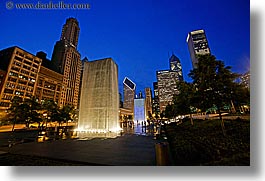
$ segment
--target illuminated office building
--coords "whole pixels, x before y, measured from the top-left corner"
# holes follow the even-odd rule
[[[51,61],[46,58],[47,54],[43,52],[38,52],[36,56],[42,59],[42,66],[41,66],[37,82],[37,87],[35,93],[35,95],[39,102],[41,102],[45,100],[54,100],[60,108],[63,106],[60,101],[61,97],[62,84],[63,80],[63,74],[60,74],[58,68],[54,65],[53,65]]]
[[[135,90],[136,86],[134,82],[133,82],[128,78],[126,76],[123,82],[123,92],[124,96],[123,107],[127,109],[131,110],[132,114],[134,111],[134,104]]]
[[[157,82],[153,82],[153,86],[154,96],[152,102],[152,108],[153,114],[155,114],[159,115],[160,111],[159,103],[158,88],[158,84]]]
[[[39,74],[41,67],[42,60],[36,56],[20,48],[15,46],[16,47],[11,47],[0,51],[0,70],[1,68],[0,75],[1,80],[0,99],[0,110],[5,110],[9,108],[12,99],[16,96],[21,97],[23,100],[29,98],[34,95],[37,87],[37,82]]]
[[[210,50],[206,36],[205,31],[203,30],[198,30],[188,33],[188,34],[186,42],[187,42],[190,55],[192,62],[193,68],[197,68],[198,59],[195,57],[198,55],[203,55],[212,53],[210,51]]]
[[[52,58],[52,62],[58,67],[61,74],[63,74],[63,84],[62,84],[60,104],[63,105],[73,105],[75,109],[78,107],[80,83],[81,79],[81,73],[82,63],[80,58],[80,54],[77,49],[79,33],[80,30],[78,21],[74,18],[68,18],[65,23],[63,27],[60,40],[56,42],[53,53]]]
[[[183,80],[182,71],[181,65],[179,60],[174,54],[170,57],[169,61],[171,66],[169,70],[165,70],[157,71],[156,73],[157,79],[157,83],[159,102],[159,106],[160,112],[164,111],[167,105],[172,103],[173,97],[174,95],[179,93],[177,87],[177,83]]]

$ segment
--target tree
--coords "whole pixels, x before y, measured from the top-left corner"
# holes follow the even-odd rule
[[[65,122],[67,125],[68,121],[69,120],[73,120],[74,112],[75,111],[73,107],[74,106],[69,105],[65,105],[65,106],[58,110],[58,111],[55,116],[56,116],[58,123],[59,121],[59,127],[60,125],[60,124]]]
[[[176,112],[174,110],[174,105],[172,104],[168,104],[165,109],[164,114],[165,117],[169,119],[174,118],[176,116]]]
[[[22,121],[23,117],[24,117],[23,114],[24,116],[23,106],[21,106],[22,98],[17,96],[15,96],[11,101],[11,105],[9,109],[7,110],[8,112],[9,119],[11,120],[13,125],[12,128],[12,133],[14,130],[15,124]]]
[[[155,119],[158,120],[159,118],[159,112],[155,111]]]
[[[193,126],[192,111],[192,107],[196,106],[196,99],[194,95],[195,95],[195,89],[192,83],[183,82],[179,82],[178,85],[179,94],[174,95],[173,100],[173,109],[175,113],[175,114],[180,115],[190,114],[190,121]]]
[[[238,75],[231,72],[231,66],[225,66],[223,61],[216,60],[215,56],[207,54],[208,55],[198,55],[198,61],[197,68],[193,69],[188,75],[193,79],[193,83],[196,89],[195,96],[196,97],[201,109],[205,111],[209,108],[215,105],[217,108],[221,122],[222,129],[225,136],[225,131],[224,122],[222,118],[221,112],[221,108],[226,104],[230,104],[232,96],[233,89],[236,83],[234,81]]]
[[[57,121],[58,117],[59,108],[55,101],[51,100],[44,100],[43,104],[42,102],[42,107],[44,114],[48,114],[44,117],[46,117],[46,124],[47,126],[48,119],[49,117],[49,121]]]
[[[41,110],[41,104],[40,104],[37,102],[35,97],[33,96],[29,99],[25,99],[22,105],[23,105],[25,113],[25,118],[26,116],[25,123],[27,128],[29,127],[30,123],[38,122],[39,126],[40,126],[41,119],[40,116],[41,115],[39,111]]]
[[[250,105],[250,90],[248,88],[241,84],[238,84],[233,88],[231,101],[235,104],[235,106],[239,108],[240,110],[241,105]]]

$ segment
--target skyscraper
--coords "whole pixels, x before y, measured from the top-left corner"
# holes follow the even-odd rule
[[[182,68],[179,58],[177,57],[176,57],[173,53],[169,60],[170,64],[170,70],[178,73],[179,74],[179,78],[182,82],[183,79]]]
[[[159,115],[160,111],[159,104],[158,87],[158,83],[157,82],[153,82],[153,86],[154,96],[152,103],[152,109],[153,113]]]
[[[79,33],[80,30],[78,21],[74,18],[68,18],[65,23],[63,27],[60,40],[56,42],[53,53],[52,58],[52,62],[59,68],[59,72],[63,74],[63,82],[61,94],[61,100],[60,105],[73,105],[75,109],[78,107],[78,102],[80,83],[82,63],[80,59],[80,54],[77,49]]]
[[[145,108],[146,118],[148,115],[148,118],[150,113],[152,116],[152,98],[151,89],[149,88],[145,88]]]
[[[126,76],[123,82],[123,88],[124,100],[123,107],[132,111],[133,113],[134,111],[134,104],[135,90],[136,86],[134,82],[133,82],[128,78]]]
[[[177,83],[183,80],[182,71],[181,65],[179,60],[173,53],[169,60],[171,66],[169,70],[164,70],[158,71],[156,72],[157,80],[158,93],[159,101],[160,112],[164,111],[167,105],[172,103],[173,97],[176,94],[178,94]]]
[[[192,61],[193,68],[197,68],[198,59],[195,57],[198,55],[210,54],[211,53],[210,50],[206,36],[205,31],[203,30],[197,30],[189,33],[188,34],[186,42],[187,42],[189,51],[190,52],[190,56]]]

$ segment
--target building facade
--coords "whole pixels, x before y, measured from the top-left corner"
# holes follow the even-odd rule
[[[39,74],[41,67],[42,59],[18,47],[11,47],[0,51],[0,61],[1,77],[0,102],[0,110],[5,110],[9,108],[12,99],[16,96],[20,97],[24,100],[25,99],[29,99],[30,97],[35,95],[35,91],[37,87],[37,82]]]
[[[152,106],[153,116],[155,117],[159,115],[160,113],[159,101],[158,90],[158,84],[157,82],[153,82],[153,86],[154,96],[152,102]]]
[[[195,57],[198,55],[203,55],[212,53],[210,51],[210,50],[207,38],[204,30],[197,30],[189,33],[188,34],[186,42],[187,42],[190,55],[192,62],[193,68],[197,68],[198,59]]]
[[[134,111],[134,104],[135,90],[136,86],[134,82],[133,82],[128,78],[126,76],[123,82],[123,96],[124,94],[123,108],[131,110],[132,114]]]
[[[171,66],[169,70],[165,70],[157,71],[156,73],[157,79],[157,83],[159,102],[159,106],[160,112],[163,112],[165,109],[167,105],[172,103],[173,97],[174,95],[180,93],[178,92],[177,83],[183,80],[181,64],[180,65],[180,61],[174,54],[170,57],[169,61]],[[172,66],[173,62],[176,66]]]
[[[151,118],[148,116],[152,115],[152,97],[151,88],[145,88],[145,108],[146,118]]]
[[[80,58],[80,54],[77,49],[79,33],[80,30],[78,21],[74,18],[68,18],[65,23],[62,30],[60,41],[57,41],[54,47],[52,58],[52,63],[58,67],[61,74],[63,74],[63,84],[62,84],[60,104],[63,105],[73,105],[76,110],[78,107],[79,97],[79,93],[81,77],[82,62]]]
[[[179,59],[180,58],[176,57],[173,53],[169,60],[170,66],[170,70],[178,73],[179,79],[180,80],[182,81],[183,80],[183,76],[182,67]]]
[[[246,88],[250,89],[250,71],[249,71],[245,73],[241,76],[240,77],[240,84],[244,85]]]
[[[54,100],[57,104],[60,108],[61,107],[63,106],[59,103],[61,102],[60,100],[61,96],[62,84],[63,75],[56,72],[43,66],[42,65],[39,73],[39,77],[37,83],[37,89],[36,87],[35,95],[38,101],[41,102],[45,100]]]

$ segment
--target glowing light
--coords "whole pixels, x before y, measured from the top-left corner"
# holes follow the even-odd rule
[[[85,129],[83,127],[79,128],[78,128],[73,131],[84,133],[105,133],[112,132],[116,133],[122,131],[121,127],[120,129],[119,127],[107,130],[105,129]]]

